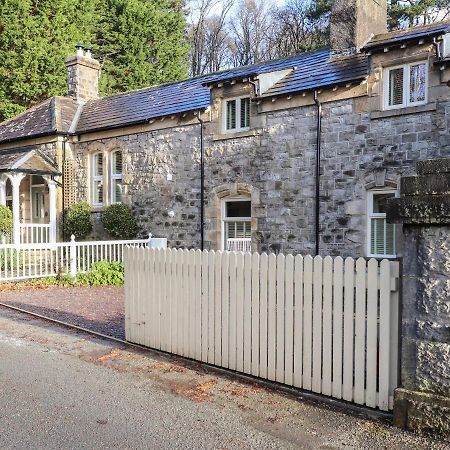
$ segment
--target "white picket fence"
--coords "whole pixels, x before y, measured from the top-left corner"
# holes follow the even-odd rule
[[[153,238],[136,240],[90,241],[77,242],[72,235],[72,241],[60,243],[24,244],[19,245],[9,244],[0,244],[0,282],[8,282],[26,279],[40,278],[68,274],[74,276],[78,273],[88,271],[95,262],[102,261],[116,261],[123,262],[124,249],[126,246],[133,247],[167,247],[167,239],[157,239]]]
[[[214,251],[158,250],[126,248],[125,252],[126,340],[143,345],[339,399],[383,410],[392,409],[394,389],[397,385],[398,332],[398,288],[399,262],[343,258],[256,254]]]

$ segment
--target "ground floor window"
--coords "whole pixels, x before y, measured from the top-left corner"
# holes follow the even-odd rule
[[[396,226],[387,222],[386,217],[386,210],[387,200],[397,196],[396,190],[378,190],[376,191],[369,191],[368,196],[368,256],[373,257],[396,257]]]
[[[231,199],[224,201],[223,210],[223,249],[233,251],[251,251],[251,201],[246,198],[242,199]]]

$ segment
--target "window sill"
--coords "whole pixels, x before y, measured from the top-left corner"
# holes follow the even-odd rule
[[[424,105],[415,106],[411,106],[402,108],[392,109],[380,111],[375,111],[371,112],[370,116],[371,120],[382,118],[392,117],[425,112],[430,111],[434,111],[437,109],[436,102],[432,102]]]
[[[231,139],[247,137],[255,136],[256,134],[256,130],[244,130],[246,131],[230,132],[213,135],[212,140],[215,141]]]

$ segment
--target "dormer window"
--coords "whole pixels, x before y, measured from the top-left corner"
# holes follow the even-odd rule
[[[386,68],[384,72],[384,93],[385,109],[392,109],[425,104],[427,100],[428,74],[428,63],[423,61]]]
[[[225,101],[225,109],[224,113],[225,121],[225,131],[230,132],[247,131],[250,127],[250,97],[240,97],[231,99]]]

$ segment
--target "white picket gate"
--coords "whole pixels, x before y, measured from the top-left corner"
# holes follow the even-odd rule
[[[397,385],[398,331],[398,292],[399,262],[362,259],[321,257],[205,251],[132,249],[128,247],[125,251],[126,340],[143,345],[339,399],[383,410],[392,409],[394,389]]]

